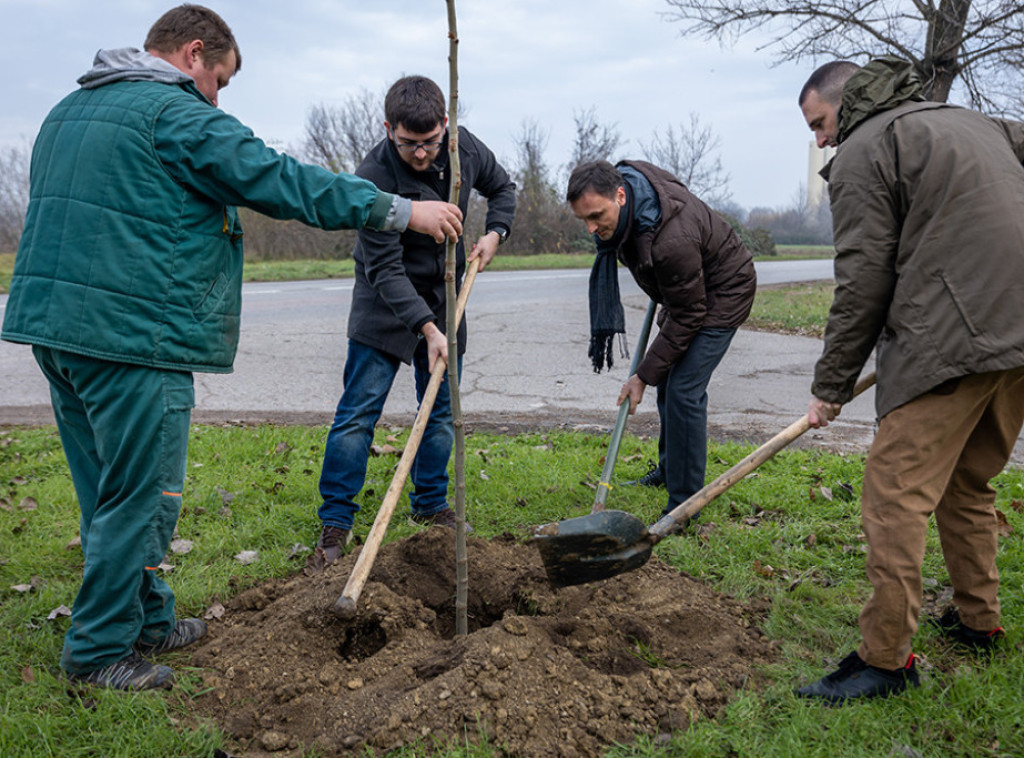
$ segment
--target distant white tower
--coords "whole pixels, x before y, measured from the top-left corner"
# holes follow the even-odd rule
[[[828,202],[827,185],[819,174],[820,171],[831,158],[835,155],[836,149],[832,147],[818,148],[815,141],[810,141],[809,146],[808,173],[806,186],[807,198],[807,205],[809,209],[816,209],[823,203]]]

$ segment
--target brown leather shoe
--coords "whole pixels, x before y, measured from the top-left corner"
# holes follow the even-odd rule
[[[308,575],[321,572],[328,566],[338,560],[345,549],[352,541],[352,531],[329,525],[323,525],[321,534],[313,553],[307,561],[304,573]]]
[[[414,513],[411,518],[412,523],[422,526],[443,526],[455,530],[457,522],[455,512],[449,507],[438,512],[425,517]],[[467,521],[465,525],[465,530],[467,534],[474,531]]]

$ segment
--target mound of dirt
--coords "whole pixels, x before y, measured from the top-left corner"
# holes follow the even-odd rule
[[[638,570],[590,585],[555,589],[548,582],[536,550],[509,535],[489,540],[468,538],[468,635],[455,637],[455,569],[454,532],[436,526],[380,549],[354,619],[342,621],[329,610],[342,592],[355,561],[352,553],[319,575],[272,581],[240,593],[192,656],[210,690],[198,699],[198,711],[221,725],[235,742],[230,748],[243,756],[290,755],[314,747],[329,757],[372,748],[377,754],[403,745],[435,739],[487,742],[509,756],[596,756],[610,744],[687,728],[693,720],[714,715],[738,688],[760,686],[758,667],[775,659],[775,647],[757,627],[764,611],[740,604],[654,559]]]

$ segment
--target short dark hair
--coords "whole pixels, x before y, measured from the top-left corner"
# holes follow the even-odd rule
[[[427,77],[415,75],[401,78],[391,85],[385,97],[385,117],[392,129],[401,125],[411,132],[421,134],[429,132],[445,122],[446,112],[445,98],[439,86]]]
[[[814,71],[802,88],[798,100],[798,105],[802,106],[811,91],[816,91],[822,100],[832,105],[840,105],[843,87],[849,78],[860,69],[860,66],[849,61],[837,60],[822,65]]]
[[[622,186],[624,181],[622,176],[614,166],[608,161],[601,160],[581,163],[573,170],[569,178],[566,195],[566,200],[570,203],[574,202],[587,192],[594,192],[607,198],[614,199],[618,188]]]
[[[230,28],[218,14],[206,7],[193,4],[183,4],[166,12],[150,28],[144,44],[145,50],[166,53],[173,53],[193,40],[198,39],[203,42],[203,62],[206,67],[211,67],[224,60],[230,51],[234,51],[236,58],[235,72],[240,71],[242,59],[238,45]]]

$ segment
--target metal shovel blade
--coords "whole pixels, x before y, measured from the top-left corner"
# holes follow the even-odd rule
[[[537,527],[531,541],[539,550],[549,580],[556,588],[587,583],[611,577],[640,567],[649,560],[654,543],[649,537],[648,528],[640,519],[624,511],[606,510]]]

